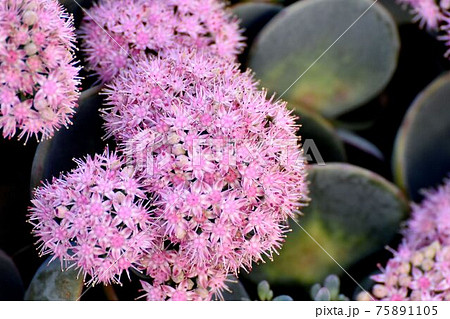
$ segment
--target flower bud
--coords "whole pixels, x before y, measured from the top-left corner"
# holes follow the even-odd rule
[[[182,144],[175,144],[172,148],[172,153],[176,155],[184,155],[186,152]]]
[[[24,48],[25,52],[28,56],[31,56],[37,53],[38,49],[36,45],[35,44],[31,42],[32,43],[28,43]]]
[[[56,216],[61,219],[65,217],[65,216],[68,211],[68,209],[64,206],[58,206],[56,209]]]
[[[362,291],[357,295],[356,300],[359,301],[370,301],[372,300],[371,295],[364,291]]]
[[[34,11],[28,10],[24,12],[23,17],[23,23],[30,26],[34,25],[37,22],[38,18],[37,14]]]
[[[428,271],[432,269],[434,265],[434,261],[431,259],[428,258],[424,259],[421,265],[421,266],[424,271]]]
[[[412,265],[415,266],[420,266],[424,259],[424,255],[420,252],[415,252],[412,257],[411,260]]]
[[[180,136],[178,134],[174,133],[170,133],[167,138],[167,142],[170,144],[176,144],[180,142]]]
[[[400,276],[398,281],[400,286],[404,287],[408,287],[411,282],[411,277],[406,275],[402,275]]]
[[[400,273],[404,274],[408,274],[410,272],[411,268],[411,266],[409,262],[404,262],[400,265],[399,269]]]
[[[181,240],[182,239],[186,236],[186,231],[184,227],[180,225],[178,225],[175,230],[175,234],[176,238]]]
[[[387,296],[388,292],[387,288],[385,286],[380,284],[376,284],[373,288],[373,292],[374,296],[381,299]]]

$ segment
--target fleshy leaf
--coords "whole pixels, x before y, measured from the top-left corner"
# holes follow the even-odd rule
[[[276,297],[271,301],[293,301],[293,298],[287,295],[281,295]]]
[[[409,108],[397,135],[394,148],[393,169],[396,182],[407,191],[413,200],[418,202],[421,198],[420,189],[429,188],[439,185],[444,177],[450,173],[450,133],[450,115],[448,102],[450,98],[450,72],[439,77],[423,90]]]
[[[326,287],[329,291],[331,300],[335,300],[338,297],[340,289],[340,282],[339,277],[333,274],[326,277],[324,283],[324,287]]]
[[[295,113],[299,118],[298,122],[301,126],[299,132],[303,144],[303,148],[309,164],[321,164],[329,162],[344,162],[346,159],[346,155],[344,145],[338,135],[331,123],[320,115],[310,111],[295,108]]]
[[[270,301],[273,297],[273,292],[270,288],[270,286],[268,282],[264,280],[260,282],[257,287],[258,296],[261,301]]]
[[[340,275],[343,271],[328,254],[332,256],[340,265],[346,269],[370,254],[383,249],[398,232],[401,222],[406,216],[409,206],[402,192],[394,185],[375,173],[353,165],[337,163],[329,163],[325,166],[311,165],[308,171],[309,176],[311,201],[308,207],[303,209],[304,216],[299,218],[299,226],[291,221],[293,232],[289,233],[281,251],[279,255],[274,257],[274,261],[256,267],[250,275],[251,280],[257,281],[263,278],[275,284],[290,283],[296,282],[305,285],[311,285],[318,282],[322,282],[329,273]],[[320,248],[319,243],[325,251]]]
[[[344,129],[337,129],[337,135],[346,143],[382,161],[384,160],[384,156],[380,149],[371,142],[356,134],[348,130]]]
[[[294,105],[309,108],[319,112],[327,117],[335,117],[356,108],[379,94],[391,78],[396,68],[400,44],[396,25],[389,13],[380,5],[370,0],[305,0],[294,3],[275,16],[260,32],[251,49],[249,61],[249,65],[261,80],[261,85]]]
[[[40,300],[63,301],[70,301],[77,300],[81,294],[83,286],[83,275],[78,276],[78,271],[72,269],[64,271],[61,270],[61,265],[59,259],[56,259],[49,263],[52,257],[49,257],[41,266],[37,271],[32,280],[25,294],[25,300]]]
[[[330,293],[328,289],[324,287],[322,287],[318,292],[316,295],[314,300],[317,301],[330,301]]]
[[[313,285],[310,289],[310,294],[312,299],[314,299],[317,294],[322,287],[321,284],[317,283]]]

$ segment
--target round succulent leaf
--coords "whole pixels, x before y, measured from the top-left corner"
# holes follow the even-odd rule
[[[327,276],[324,281],[324,287],[325,287],[330,291],[330,295],[332,300],[336,300],[339,294],[340,290],[340,282],[339,277],[333,274]]]
[[[326,287],[322,287],[315,296],[314,301],[330,301],[331,296],[329,291]]]
[[[270,301],[273,297],[273,292],[270,288],[270,286],[269,284],[265,279],[258,284],[257,289],[258,296],[261,301],[265,301],[269,300]]]
[[[448,102],[450,98],[450,72],[447,72],[436,79],[421,92],[409,108],[396,137],[393,156],[393,171],[397,184],[404,188],[413,200],[418,201],[422,198],[421,189],[430,188],[439,185],[450,172],[450,119],[450,115]]]
[[[310,289],[310,295],[313,300],[317,294],[322,287],[321,284],[317,283],[313,285],[312,285]]]
[[[293,301],[293,298],[287,295],[281,295],[276,297],[271,301]]]
[[[319,114],[306,110],[307,109],[294,108],[295,115],[298,115],[298,122],[301,126],[299,132],[303,144],[303,148],[308,161],[311,164],[321,164],[329,162],[346,162],[346,155],[344,145],[331,123]]]
[[[349,301],[349,298],[346,296],[342,294],[339,294],[336,300],[337,301]]]
[[[80,298],[83,286],[83,275],[78,276],[78,271],[73,269],[62,271],[61,266],[60,259],[56,259],[50,262],[52,257],[49,257],[39,268],[33,278],[25,294],[25,300],[54,301],[72,301],[77,300]]]
[[[313,165],[309,167],[308,174],[311,203],[303,209],[304,216],[299,219],[300,228],[296,223],[291,222],[292,232],[288,235],[279,256],[275,256],[273,262],[258,266],[250,276],[255,281],[264,278],[275,284],[291,283],[295,282],[299,284],[308,285],[323,281],[328,274],[332,273],[340,275],[343,271],[328,254],[332,256],[342,267],[347,268],[389,243],[398,231],[401,222],[407,215],[409,208],[407,201],[401,191],[394,185],[375,173],[353,165],[338,163],[329,163],[325,166]]]
[[[31,188],[33,189],[43,181],[59,176],[61,172],[65,172],[75,167],[74,158],[81,158],[89,154],[102,153],[105,144],[101,137],[105,134],[102,128],[103,122],[99,114],[99,110],[102,106],[103,99],[98,93],[101,87],[94,87],[82,93],[80,97],[78,109],[72,120],[73,124],[67,128],[63,128],[54,135],[52,139],[46,140],[40,143],[37,149],[33,160],[31,178]]]
[[[386,9],[370,0],[305,0],[294,3],[275,16],[260,32],[251,49],[249,61],[249,65],[260,79],[262,86],[268,88],[270,92],[277,92],[278,96],[296,105],[310,108],[319,112],[327,117],[336,117],[357,107],[377,95],[387,84],[395,71],[400,46],[398,32],[394,21]]]
[[[4,252],[0,249],[0,301],[10,301],[23,300],[24,293],[24,289],[22,280],[20,274],[15,265],[12,259]]]

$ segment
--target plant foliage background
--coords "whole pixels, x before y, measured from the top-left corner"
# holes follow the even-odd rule
[[[423,198],[422,189],[437,188],[450,172],[450,118],[449,105],[450,85],[449,62],[447,58],[445,19],[437,21],[435,29],[430,21],[413,22],[417,12],[410,13],[403,3],[381,0],[372,8],[319,60],[315,61],[372,2],[368,0],[305,0],[301,1],[232,1],[230,7],[240,20],[246,39],[246,48],[239,58],[243,70],[248,67],[254,71],[262,86],[282,97],[300,118],[300,132],[309,164],[308,173],[311,201],[298,223],[368,291],[375,285],[369,277],[378,272],[377,263],[384,265],[392,255],[384,246],[396,248],[402,242],[401,225],[410,216],[411,202],[420,202]],[[32,189],[45,180],[76,167],[72,159],[102,152],[107,143],[98,110],[104,102],[94,73],[81,69],[81,99],[71,127],[61,129],[52,139],[38,143],[30,138],[26,145],[15,139],[0,139],[0,283],[0,299],[77,299],[82,291],[81,278],[76,280],[76,272],[61,273],[58,261],[51,263],[38,256],[31,226],[27,221]],[[274,261],[259,265],[250,274],[240,273],[240,282],[230,286],[235,294],[225,294],[225,299],[252,299],[271,300],[276,296],[289,301],[288,295],[295,300],[356,299],[360,289],[299,226],[292,222],[286,242]],[[113,285],[113,291],[98,284],[83,295],[82,300],[99,300],[108,299],[133,300],[140,296],[139,273],[131,272],[131,281],[124,279],[122,285]],[[84,12],[71,0],[60,0],[73,16],[78,29]],[[85,66],[83,51],[76,51],[77,57]],[[92,5],[91,0],[78,2],[86,9]]]

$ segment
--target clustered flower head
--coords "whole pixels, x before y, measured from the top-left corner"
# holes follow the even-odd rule
[[[415,15],[414,22],[418,22],[421,28],[425,27],[430,30],[435,31],[443,31],[442,35],[438,37],[440,40],[445,41],[446,45],[450,46],[450,0],[396,0],[401,4],[407,5],[411,8],[411,12]],[[446,57],[450,57],[450,48],[445,55]]]
[[[19,139],[25,136],[26,140],[31,136],[46,138],[50,137],[62,126],[67,126],[74,111],[79,94],[77,87],[79,83],[77,76],[79,68],[73,65],[74,31],[71,18],[55,0],[1,0],[0,5],[0,128],[4,137],[13,137],[19,129]]]
[[[149,54],[162,54],[168,49],[182,47],[188,47],[210,53],[218,58],[234,59],[243,46],[242,37],[239,32],[237,20],[230,15],[224,8],[224,4],[216,0],[120,0],[116,1],[106,0],[100,0],[98,4],[94,4],[85,17],[81,29],[82,37],[84,41],[83,48],[87,55],[87,63],[99,76],[101,81],[105,82],[111,80],[118,72],[122,68],[142,52]]]
[[[404,236],[408,241],[416,246],[420,246],[425,245],[437,240],[443,245],[448,246],[450,245],[450,180],[447,180],[445,183],[435,190],[428,191],[424,192],[425,196],[425,200],[420,205],[414,204],[413,209],[412,216],[408,223],[408,227],[404,232]]]
[[[156,232],[152,226],[151,217],[146,207],[146,196],[140,186],[140,181],[136,176],[133,168],[125,165],[123,161],[117,154],[106,151],[103,155],[95,155],[95,157],[87,157],[85,161],[78,161],[78,167],[66,175],[36,189],[32,202],[33,206],[30,210],[30,221],[34,226],[33,232],[39,239],[38,243],[42,254],[53,254],[54,258],[59,258],[65,268],[76,267],[92,277],[91,282],[118,283],[122,273],[131,267],[140,268],[142,255],[152,247]]]
[[[389,260],[382,274],[373,276],[372,279],[378,283],[373,288],[372,292],[375,297],[381,300],[403,301],[436,300],[450,300],[450,246],[442,246],[438,240],[433,243],[418,249],[414,249],[408,246],[407,242],[402,243],[398,250],[394,252],[394,257]]]
[[[250,72],[240,73],[238,65],[206,55],[181,50],[167,53],[163,58],[144,59],[124,70],[113,80],[106,91],[109,108],[104,111],[107,132],[115,137],[128,160],[135,166],[145,185],[145,189],[153,198],[155,218],[159,224],[159,249],[143,258],[147,275],[153,278],[152,283],[142,283],[149,300],[199,300],[210,299],[226,287],[225,280],[229,274],[237,274],[240,268],[250,270],[253,262],[261,261],[264,256],[270,258],[281,246],[288,228],[287,219],[294,216],[306,199],[304,160],[299,148],[294,118],[285,107],[285,103],[266,99],[266,92],[258,90]]]
[[[120,153],[98,155],[78,162],[79,167],[68,174],[36,189],[30,216],[43,254],[52,253],[68,267],[76,267],[91,277],[91,282],[119,283],[122,273],[134,268],[149,278],[141,284],[148,300],[208,300],[220,298],[230,275],[237,275],[241,268],[249,272],[253,263],[273,256],[280,249],[288,228],[288,217],[295,218],[307,200],[305,165],[296,132],[295,120],[283,102],[267,98],[267,92],[258,90],[250,70],[242,74],[234,61],[242,46],[237,23],[226,11],[223,4],[214,0],[128,0],[112,1],[102,0],[90,10],[83,23],[84,46],[90,66],[99,74],[102,81],[111,81],[105,90],[108,107],[102,111],[108,137],[114,137]]]
[[[412,215],[404,232],[404,239],[397,251],[393,251],[394,255],[388,262],[385,268],[381,268],[382,274],[373,276],[373,280],[377,282],[372,291],[374,296],[381,300],[450,300],[450,182],[448,181],[435,192],[428,192],[425,200],[419,205],[414,205]]]

